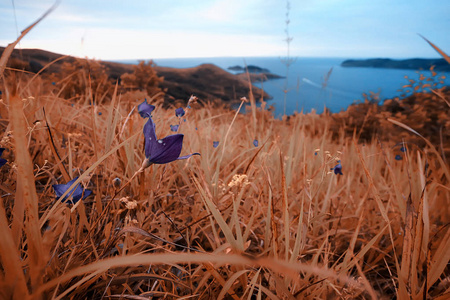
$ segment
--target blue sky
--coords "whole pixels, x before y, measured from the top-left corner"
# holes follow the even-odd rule
[[[275,56],[286,56],[285,34],[286,2],[281,0],[149,0],[124,1],[104,0],[62,0],[56,9],[24,38],[20,44],[20,48],[39,48],[59,53],[106,60],[180,57]],[[291,46],[291,55],[301,57],[334,57],[353,58],[376,57],[406,58],[415,57],[438,57],[437,53],[416,34],[420,33],[446,52],[450,54],[450,6],[448,1],[432,0],[378,0],[374,1],[356,0],[291,0],[289,32],[293,39]],[[1,0],[0,5],[0,46],[4,46],[16,39],[18,33],[39,18],[55,1],[18,0],[12,1]]]

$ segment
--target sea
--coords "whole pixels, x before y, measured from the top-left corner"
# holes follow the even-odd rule
[[[238,65],[240,66],[251,65],[267,69],[272,73],[285,78],[274,79],[259,83],[254,83],[255,86],[263,88],[273,99],[264,99],[268,107],[273,105],[275,117],[279,117],[285,114],[289,115],[298,112],[308,113],[314,110],[318,113],[322,113],[325,107],[333,113],[345,110],[353,103],[364,100],[363,94],[377,96],[381,104],[384,100],[403,95],[409,88],[401,88],[409,83],[409,78],[418,82],[421,74],[427,78],[433,76],[429,70],[421,71],[398,69],[391,69],[348,67],[339,66],[347,58],[307,58],[303,57],[291,58],[288,69],[285,58],[273,57],[249,57],[245,58],[231,57],[216,57],[212,58],[192,58],[152,59],[157,65],[176,68],[185,68],[194,67],[204,63],[211,63],[231,73],[236,74],[227,68]],[[435,78],[436,82],[443,81],[436,87],[441,87],[445,85],[450,85],[450,81],[446,73],[438,73]],[[139,60],[123,60],[116,62],[137,64]],[[446,78],[438,78],[442,76]]]

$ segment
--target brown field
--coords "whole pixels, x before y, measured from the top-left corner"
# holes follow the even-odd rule
[[[1,157],[8,161],[0,170],[0,298],[5,299],[376,299],[448,299],[450,292],[449,262],[450,256],[450,170],[447,158],[450,148],[449,91],[445,88],[426,94],[417,92],[403,100],[393,99],[382,107],[368,101],[339,114],[298,114],[277,120],[264,106],[257,109],[253,95],[245,95],[250,101],[241,103],[247,112],[241,115],[226,106],[205,101],[189,102],[184,118],[175,117],[175,107],[166,101],[154,83],[153,88],[124,90],[100,76],[97,81],[83,68],[75,68],[69,78],[55,74],[49,77],[6,68],[5,50],[1,60],[0,147],[6,149]],[[179,133],[184,134],[182,155],[199,152],[199,156],[141,169],[145,157],[143,127],[146,121],[139,116],[136,106],[146,98],[156,107],[152,114],[159,139],[172,134],[169,125],[180,124]],[[75,177],[92,194],[75,204],[61,202],[52,185],[66,183]],[[333,171],[339,160],[342,166],[342,176]]]

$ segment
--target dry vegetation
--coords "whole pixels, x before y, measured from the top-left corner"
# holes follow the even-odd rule
[[[143,99],[135,93],[114,93],[111,101],[95,102],[93,88],[88,84],[73,98],[63,97],[62,89],[37,76],[6,70],[1,82],[0,125],[2,136],[0,147],[6,148],[2,157],[9,161],[0,170],[0,264],[0,298],[7,299],[292,299],[360,298],[443,299],[449,298],[450,218],[450,171],[443,149],[448,149],[448,139],[441,138],[439,144],[430,142],[430,136],[420,137],[425,146],[417,146],[415,133],[395,114],[388,123],[405,135],[401,137],[377,135],[359,139],[362,126],[337,123],[335,115],[298,114],[282,120],[274,119],[271,114],[251,101],[246,114],[238,114],[224,107],[194,104],[188,110],[179,132],[185,134],[182,155],[199,151],[201,155],[163,165],[154,165],[138,173],[144,157],[142,128],[145,122],[136,112],[136,107]],[[74,205],[60,202],[51,185],[66,183],[77,176],[85,188],[93,191],[92,195]],[[159,138],[171,134],[169,125],[178,123],[173,107],[166,110],[160,100],[149,101],[156,106],[153,116]],[[448,95],[441,89],[435,101],[442,101],[445,120],[442,131],[448,130]],[[337,175],[332,170],[340,159],[343,175]],[[73,76],[90,82],[85,72]],[[258,148],[252,144],[256,138],[259,142]],[[215,149],[212,141],[220,141]]]

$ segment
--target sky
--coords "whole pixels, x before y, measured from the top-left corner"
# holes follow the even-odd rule
[[[289,11],[284,0],[136,0],[132,1],[100,0],[61,0],[55,10],[22,39],[18,48],[38,48],[58,53],[104,60],[209,57],[287,56],[288,49],[286,41],[286,13],[289,12],[288,32],[292,39],[289,49],[290,56],[305,57],[367,58],[374,57],[405,58],[419,57],[432,58],[440,56],[417,34],[422,35],[446,52],[450,54],[450,5],[446,0],[291,0]],[[0,46],[6,46],[17,38],[21,31],[38,19],[55,1],[39,0],[0,0]]]

